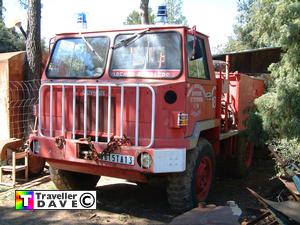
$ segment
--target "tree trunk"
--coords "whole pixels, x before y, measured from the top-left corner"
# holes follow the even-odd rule
[[[27,76],[26,79],[29,80],[36,79],[40,79],[41,75],[42,52],[41,51],[41,36],[40,32],[41,28],[41,0],[29,0],[28,3],[28,27],[26,45],[27,60],[28,62]]]
[[[148,11],[149,7],[148,9],[149,0],[141,0],[140,8],[141,12],[141,20],[142,24],[149,24],[149,9]]]

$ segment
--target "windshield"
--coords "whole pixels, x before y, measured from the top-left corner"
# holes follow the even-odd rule
[[[160,32],[158,33],[147,33],[126,45],[114,49],[112,59],[112,63],[110,71],[110,75],[117,78],[124,77],[149,78],[173,78],[179,75],[181,70],[181,41],[180,34],[176,32]],[[122,43],[122,41],[132,36],[132,34],[128,34],[124,35],[118,35],[115,40],[115,43]]]
[[[56,43],[55,48],[51,57],[46,73],[48,77],[66,78],[79,77],[83,78],[88,77],[98,77],[102,75],[105,66],[107,53],[109,45],[109,39],[106,37],[87,37],[85,38],[77,38],[61,39]]]

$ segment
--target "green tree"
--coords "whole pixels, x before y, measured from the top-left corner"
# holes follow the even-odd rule
[[[0,22],[0,53],[18,51],[25,50],[25,42],[22,36],[20,36],[16,31],[15,33],[14,28],[12,29],[6,28],[4,23]]]
[[[252,13],[252,8],[253,4],[257,1],[253,0],[239,0],[237,3],[237,7],[238,13],[237,17],[236,22],[233,26],[234,34],[233,36],[229,37],[229,39],[223,50],[223,52],[229,52],[245,50],[249,49],[253,49],[262,47],[266,47],[265,43],[258,43],[257,40],[253,35],[252,31],[256,29],[256,26],[251,23],[250,22],[253,12]]]
[[[168,23],[173,24],[182,24],[187,25],[188,22],[187,21],[186,17],[183,15],[182,10],[183,1],[181,0],[165,0],[165,3],[167,7],[168,19]]]
[[[14,28],[12,29],[6,28],[4,23],[3,20],[4,15],[3,14],[3,9],[4,9],[2,0],[0,0],[0,53],[7,52],[17,51],[24,50],[25,48],[24,40],[17,32],[16,33]]]
[[[299,0],[254,0],[248,10],[249,14],[245,22],[244,27],[252,27],[249,31],[250,38],[251,43],[255,43],[255,46],[281,46],[284,52],[280,62],[270,66],[271,76],[271,81],[268,88],[268,92],[256,100],[256,105],[258,110],[255,114],[261,119],[263,129],[268,136],[269,142],[275,142],[287,156],[298,156],[297,160],[300,162],[300,104],[298,103],[300,99],[300,56],[299,52],[300,46],[300,4]]]
[[[138,11],[134,10],[127,16],[126,22],[125,20],[124,24],[127,25],[141,24],[141,17]]]
[[[187,20],[185,16],[183,16],[182,11],[182,4],[183,4],[182,0],[166,0],[165,3],[167,7],[168,13],[168,23],[173,24],[182,24],[187,25]],[[137,24],[142,24],[141,16],[139,12],[135,10],[133,10],[128,16],[124,24],[128,25]],[[155,20],[155,16],[152,9],[150,7],[148,13],[149,20],[149,24],[154,24]]]
[[[131,25],[142,24],[141,16],[139,12],[135,10],[133,10],[127,17],[126,21],[122,24],[127,25]],[[149,24],[154,24],[154,21],[155,17],[153,13],[153,11],[150,7],[148,10],[149,20]]]

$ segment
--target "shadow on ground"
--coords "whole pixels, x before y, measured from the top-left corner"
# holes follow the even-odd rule
[[[160,222],[165,223],[171,221],[175,215],[169,208],[166,193],[164,188],[160,186],[154,185],[148,185],[140,187],[136,185],[130,184],[113,184],[109,185],[98,187],[98,204],[97,208],[103,210],[120,214],[124,213],[135,217],[144,218],[150,221]]]
[[[109,182],[100,180],[100,186],[97,187],[98,200],[97,201],[97,210],[51,210],[29,211],[16,211],[13,206],[9,207],[2,202],[0,209],[0,225],[16,224],[29,225],[38,224],[43,225],[54,224],[59,225],[68,224],[140,224],[144,225],[149,224],[164,224],[170,222],[176,215],[169,208],[166,193],[163,187],[152,185],[140,187],[134,184],[123,181],[120,183],[115,182],[106,178]],[[256,161],[249,176],[245,179],[234,179],[227,177],[217,178],[215,188],[211,195],[209,203],[220,205],[225,205],[227,200],[234,200],[244,210],[250,207],[259,207],[257,201],[247,192],[246,187],[250,187],[264,196],[268,189],[270,192],[269,183],[269,178],[275,175],[273,162],[269,160]],[[48,185],[53,185],[50,181]]]

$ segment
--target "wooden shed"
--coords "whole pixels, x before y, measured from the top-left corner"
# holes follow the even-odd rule
[[[279,47],[267,47],[269,48],[264,48],[248,50],[237,52],[231,52],[217,55],[213,55],[213,60],[218,60],[225,61],[227,54],[230,58],[230,69],[232,72],[237,71],[250,75],[255,76],[263,74],[267,74],[270,73],[268,69],[270,64],[279,62],[281,58],[282,49]]]
[[[14,137],[13,132],[14,129],[19,129],[19,125],[12,122],[20,120],[17,118],[19,115],[18,109],[10,107],[10,102],[18,101],[21,97],[18,92],[10,91],[10,85],[12,81],[21,82],[23,81],[25,56],[24,50],[19,52],[3,53],[0,54],[0,118],[1,122],[0,133],[0,140],[4,140],[9,138]],[[15,127],[11,127],[13,123]]]

